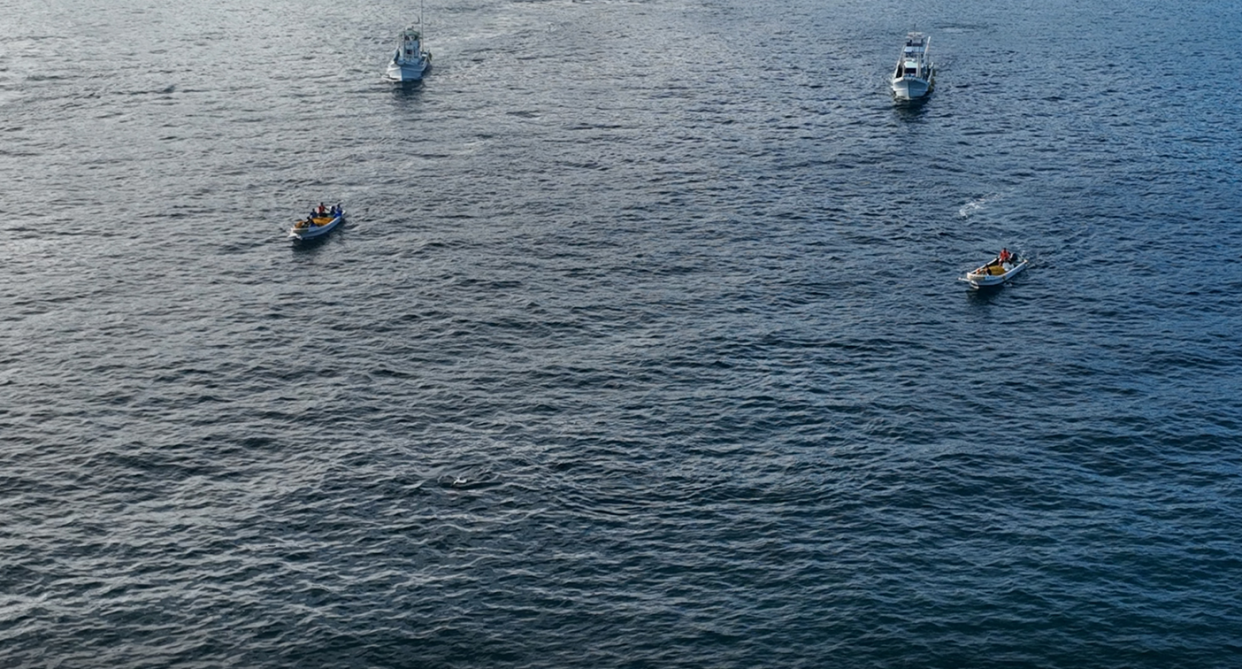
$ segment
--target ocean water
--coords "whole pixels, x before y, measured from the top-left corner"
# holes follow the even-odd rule
[[[1235,2],[926,2],[676,0],[580,1],[435,0],[423,10],[434,70],[419,86],[380,81],[398,32],[419,15],[415,3],[221,0],[201,5],[134,0],[0,1],[0,393],[0,667],[1233,667],[1242,665],[1242,392],[1241,89],[1228,81],[1242,19]],[[939,70],[936,93],[922,105],[895,105],[884,81],[906,30],[927,31]],[[1034,259],[1030,270],[1002,290],[975,294],[955,279],[1005,246]],[[285,230],[318,202],[344,203],[348,223],[315,246],[293,247]]]

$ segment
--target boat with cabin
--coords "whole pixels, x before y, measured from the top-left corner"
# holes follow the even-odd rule
[[[1002,248],[1001,253],[992,261],[969,272],[959,279],[969,284],[971,288],[978,290],[982,288],[1000,286],[1027,268],[1029,260]]]
[[[928,95],[934,87],[934,79],[935,69],[928,52],[930,36],[917,32],[910,32],[907,36],[890,83],[894,96],[899,100],[918,100]]]
[[[402,32],[399,44],[387,67],[386,74],[387,79],[398,82],[416,81],[421,80],[431,66],[432,60],[432,52],[422,49],[421,18],[418,26],[411,26]]]

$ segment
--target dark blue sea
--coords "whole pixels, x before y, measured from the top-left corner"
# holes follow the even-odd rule
[[[422,28],[435,65],[421,85],[388,85],[381,77],[400,31],[420,14],[412,1],[0,0],[0,664],[0,668],[186,668],[1226,668],[1242,666],[1242,93],[1235,79],[1242,11],[1236,1],[738,0],[427,0]],[[929,33],[938,86],[925,104],[895,104],[886,82],[907,30]],[[1007,246],[1033,262],[1010,286],[979,294],[957,279]],[[285,231],[319,202],[344,204],[347,223],[320,244],[294,246]]]

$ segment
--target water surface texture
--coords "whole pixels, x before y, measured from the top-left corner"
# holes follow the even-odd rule
[[[1228,77],[1242,23],[1234,1],[864,2],[857,0],[437,1],[426,6],[426,42],[435,66],[421,86],[384,84],[384,63],[418,4],[383,1],[0,0],[0,536],[0,667],[1235,667],[1242,663],[1242,312],[1241,89]],[[929,32],[939,87],[924,105],[896,106],[885,85],[906,30]],[[1002,290],[976,295],[955,279],[1005,246],[1035,259],[1025,276]],[[294,248],[284,231],[318,202],[345,204],[348,223],[319,245]]]

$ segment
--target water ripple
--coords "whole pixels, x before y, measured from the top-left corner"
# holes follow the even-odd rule
[[[1242,346],[1237,234],[1237,91],[1204,83],[1232,55],[1238,20],[1225,4],[1083,3],[1045,8],[933,3],[917,24],[934,36],[941,67],[937,93],[923,106],[893,106],[883,80],[909,13],[861,2],[466,2],[425,8],[437,68],[420,87],[382,85],[383,59],[409,12],[389,5],[217,2],[212,11],[123,3],[19,2],[0,62],[0,181],[9,186],[0,252],[0,463],[0,665],[63,667],[892,666],[1223,667],[1236,663],[1242,620],[1237,603]],[[955,279],[1005,245],[1035,259],[1029,272],[999,292],[970,294]],[[349,223],[318,246],[288,247],[287,225],[319,200],[346,203]],[[1113,56],[1120,45],[1142,77],[1129,77]]]

